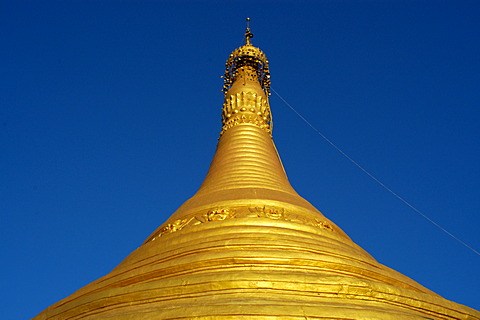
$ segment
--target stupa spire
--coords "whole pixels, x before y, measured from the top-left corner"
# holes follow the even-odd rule
[[[251,45],[251,41],[250,39],[254,36],[252,32],[251,34],[250,27],[250,23],[249,25],[250,19],[251,18],[246,18],[246,24],[245,41],[245,45]]]
[[[297,206],[309,212],[302,219],[294,221],[322,227],[334,232],[336,237],[341,237],[351,241],[345,233],[326,218],[307,201],[296,192],[289,182],[271,135],[273,125],[269,101],[270,75],[267,57],[262,50],[252,45],[249,40],[252,36],[248,23],[245,35],[246,44],[234,50],[227,59],[224,77],[224,101],[222,109],[222,128],[216,151],[205,179],[196,194],[182,205],[170,218],[166,226],[162,226],[149,237],[147,241],[154,241],[166,233],[187,227],[198,222],[200,218],[191,214],[195,209],[215,202],[224,217],[227,212],[233,215],[228,218],[237,218],[243,215],[252,215],[252,208],[245,204],[261,200],[270,203],[277,203],[278,207],[273,206],[275,212],[285,212],[283,208],[286,204]]]
[[[270,94],[270,74],[267,57],[259,48],[252,46],[250,39],[254,36],[250,31],[249,22],[250,18],[247,18],[247,26],[245,36],[245,44],[232,52],[226,62],[223,91],[224,93],[224,101],[222,119],[223,125],[221,134],[233,126],[237,124],[246,122],[257,125],[271,134],[273,125],[268,98]]]

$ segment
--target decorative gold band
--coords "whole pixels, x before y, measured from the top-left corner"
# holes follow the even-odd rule
[[[230,128],[237,125],[247,123],[256,125],[265,130],[271,135],[273,123],[272,124],[270,107],[267,99],[253,92],[238,92],[236,93],[225,97],[222,113],[222,119],[223,125],[221,135]]]
[[[182,218],[166,224],[155,234],[150,237],[146,242],[157,240],[161,236],[181,230],[186,227],[214,221],[221,221],[230,219],[251,218],[265,218],[310,226],[320,228],[331,232],[335,232],[335,228],[326,220],[321,220],[317,218],[309,217],[300,213],[289,212],[285,208],[263,205],[265,206],[253,206],[228,208],[230,207],[215,208],[201,211],[193,215]]]

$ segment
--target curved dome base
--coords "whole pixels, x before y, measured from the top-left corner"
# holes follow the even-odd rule
[[[246,217],[198,224],[182,230],[164,235],[157,240],[148,242],[135,251],[108,275],[90,284],[46,310],[35,319],[265,319],[474,319],[480,319],[476,311],[444,299],[405,276],[378,263],[364,251],[353,243],[347,243],[343,237],[332,236],[333,232],[319,227],[305,226],[299,229],[297,223],[262,217]]]

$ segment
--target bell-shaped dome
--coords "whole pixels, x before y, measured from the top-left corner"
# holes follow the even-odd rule
[[[136,250],[111,272],[43,311],[35,319],[65,320],[70,319],[295,319],[461,319],[480,320],[480,312],[444,299],[411,279],[379,263],[355,243],[337,226],[297,193],[290,185],[271,136],[271,116],[268,94],[270,80],[267,61],[263,52],[250,44],[251,32],[247,29],[245,45],[235,50],[227,60],[222,117],[223,125],[216,152],[205,180],[196,194],[187,201]]]

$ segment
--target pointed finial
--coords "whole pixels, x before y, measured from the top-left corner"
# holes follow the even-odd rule
[[[245,44],[247,45],[251,45],[251,41],[249,40],[253,37],[253,33],[250,32],[250,18],[246,18],[246,27],[245,40]]]

